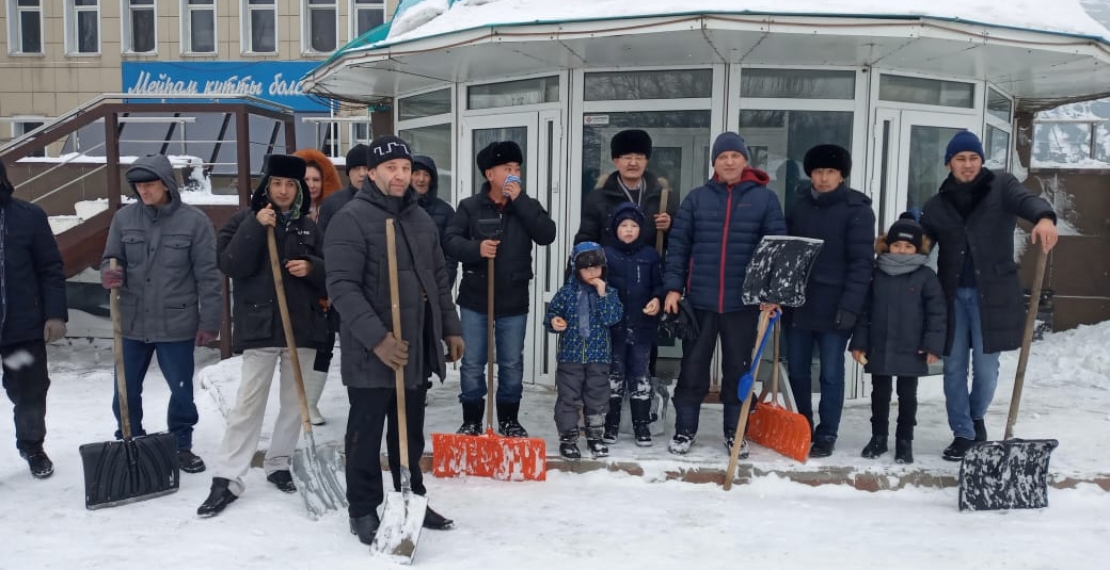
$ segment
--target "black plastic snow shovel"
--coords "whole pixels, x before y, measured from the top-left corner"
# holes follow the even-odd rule
[[[292,364],[305,440],[305,447],[292,458],[291,471],[310,517],[314,519],[327,512],[347,508],[344,468],[336,445],[328,444],[318,447],[315,443],[296,343],[288,308],[274,230],[271,226],[267,233],[268,250],[275,291],[288,351]]]
[[[179,487],[179,467],[175,434],[168,432],[132,437],[123,360],[119,291],[114,289],[110,291],[110,309],[113,327],[113,340],[122,440],[85,444],[79,447],[84,472],[86,508],[90,510],[112,507],[166,495],[177,491]],[[116,259],[110,259],[110,269],[118,268]]]
[[[966,454],[961,464],[959,479],[959,509],[973,511],[1048,507],[1047,486],[1050,455],[1059,443],[1056,439],[1023,440],[1013,438],[1013,430],[1019,409],[1047,259],[1042,247],[1038,247],[1035,272],[1022,344],[1015,378],[1015,382],[1003,441],[983,442],[972,447]]]
[[[428,504],[427,499],[412,492],[409,459],[404,371],[403,367],[395,370],[395,380],[401,491],[386,493],[380,525],[370,548],[372,553],[387,557],[400,564],[410,564],[415,554]],[[387,252],[392,321],[392,333],[398,340],[402,339],[400,298],[394,219],[386,219]]]

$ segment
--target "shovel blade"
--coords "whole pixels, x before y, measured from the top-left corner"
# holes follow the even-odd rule
[[[808,459],[812,433],[807,420],[800,414],[789,411],[775,403],[767,403],[761,402],[749,418],[747,437],[754,442],[803,463]]]
[[[486,434],[478,436],[451,434],[432,434],[433,452],[433,474],[438,477],[476,476],[509,481],[533,480],[542,481],[546,479],[546,442],[539,438],[514,438],[502,437],[488,430]]]
[[[428,503],[427,498],[408,492],[391,492],[386,495],[380,524],[370,548],[373,554],[385,557],[396,563],[406,565],[411,564],[419,541]]]
[[[1047,488],[1050,454],[1059,445],[1056,439],[1028,440],[1013,439],[1004,441],[985,442],[972,447],[965,456],[961,464],[959,479],[959,509],[972,511],[1029,508],[1043,508],[1048,506]]]
[[[294,454],[292,465],[292,474],[310,517],[315,520],[330,511],[345,509],[348,505],[346,497],[345,470],[338,443],[328,443],[314,446],[310,440],[308,446]]]
[[[158,433],[125,440],[85,444],[79,447],[84,472],[86,508],[92,510],[122,505],[166,495],[177,491],[180,484],[176,437],[170,433]]]

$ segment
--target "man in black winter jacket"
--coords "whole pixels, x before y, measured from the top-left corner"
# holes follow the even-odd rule
[[[46,397],[50,383],[48,375],[46,345],[65,336],[68,317],[62,259],[44,211],[35,205],[13,197],[14,187],[8,178],[4,165],[0,162],[0,356],[3,362],[3,385],[13,406],[17,450],[28,463],[33,476],[42,479],[53,474],[53,463],[44,452]]]
[[[496,399],[500,432],[508,437],[527,437],[527,433],[517,420],[523,389],[523,355],[529,299],[530,283],[533,277],[532,244],[550,245],[556,237],[556,225],[542,205],[523,191],[519,178],[523,155],[516,142],[493,142],[478,153],[476,163],[487,179],[479,193],[462,201],[446,236],[446,253],[463,264],[463,273],[458,300],[464,337],[467,348],[462,358],[460,399],[463,409],[463,422],[458,434],[480,435],[486,392],[485,367],[487,363],[487,286],[491,277],[494,281],[495,294],[496,354],[499,373]],[[488,276],[488,259],[495,259],[495,276]]]
[[[811,183],[809,190],[798,197],[787,218],[788,235],[822,239],[824,243],[806,283],[806,304],[787,312],[789,325],[786,329],[789,373],[797,410],[813,425],[811,362],[815,344],[820,358],[820,424],[816,426],[810,457],[826,457],[833,452],[843,407],[845,376],[845,350],[858,316],[862,312],[872,275],[875,234],[875,217],[869,197],[848,187],[845,180],[851,173],[851,156],[847,150],[837,145],[826,144],[810,148],[804,159],[804,170]]]
[[[997,386],[1000,352],[1020,348],[1026,312],[1014,254],[1014,232],[1018,216],[1034,225],[1031,240],[1047,253],[1057,244],[1056,216],[1048,200],[1030,193],[1012,174],[983,169],[984,154],[980,140],[968,130],[954,135],[947,147],[945,161],[951,173],[942,184],[940,192],[924,204],[921,223],[927,235],[939,244],[938,273],[948,306],[944,377],[947,413],[954,440],[942,453],[945,460],[960,461],[973,444],[988,438],[984,418]],[[967,387],[969,365],[972,370],[971,389]]]
[[[418,196],[418,203],[426,211],[436,224],[442,244],[451,221],[455,215],[455,211],[448,202],[438,197],[439,181],[438,171],[435,162],[431,157],[423,155],[414,155],[412,161],[412,186]],[[457,275],[458,263],[449,256],[445,256],[449,285],[453,288]]]
[[[369,147],[362,144],[357,144],[348,151],[345,160],[345,171],[349,182],[346,188],[341,189],[325,199],[321,205],[317,223],[321,237],[325,235],[329,222],[339,210],[354,198],[361,188],[367,178],[369,154]]]

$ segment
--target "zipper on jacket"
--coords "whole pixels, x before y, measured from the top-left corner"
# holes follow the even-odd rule
[[[733,190],[732,186],[725,186],[728,193],[728,198],[726,204],[726,216],[724,228],[722,235],[719,277],[719,312],[724,313],[723,308],[725,288],[725,264],[727,249],[727,241],[731,219]]]

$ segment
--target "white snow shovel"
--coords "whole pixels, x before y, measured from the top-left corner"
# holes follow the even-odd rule
[[[427,498],[412,493],[409,459],[404,371],[403,367],[395,370],[396,397],[401,491],[388,493],[385,498],[381,522],[371,546],[371,553],[385,556],[400,564],[411,564],[420,536],[428,504]],[[392,314],[392,335],[401,340],[401,314],[394,219],[386,219],[387,250],[390,294]]]
[[[310,517],[315,519],[328,511],[347,508],[344,468],[336,445],[330,444],[318,449],[313,435],[300,363],[284,290],[282,272],[273,227],[267,233],[269,257],[284,334],[292,363],[306,445],[302,452],[294,454],[291,471]]]

